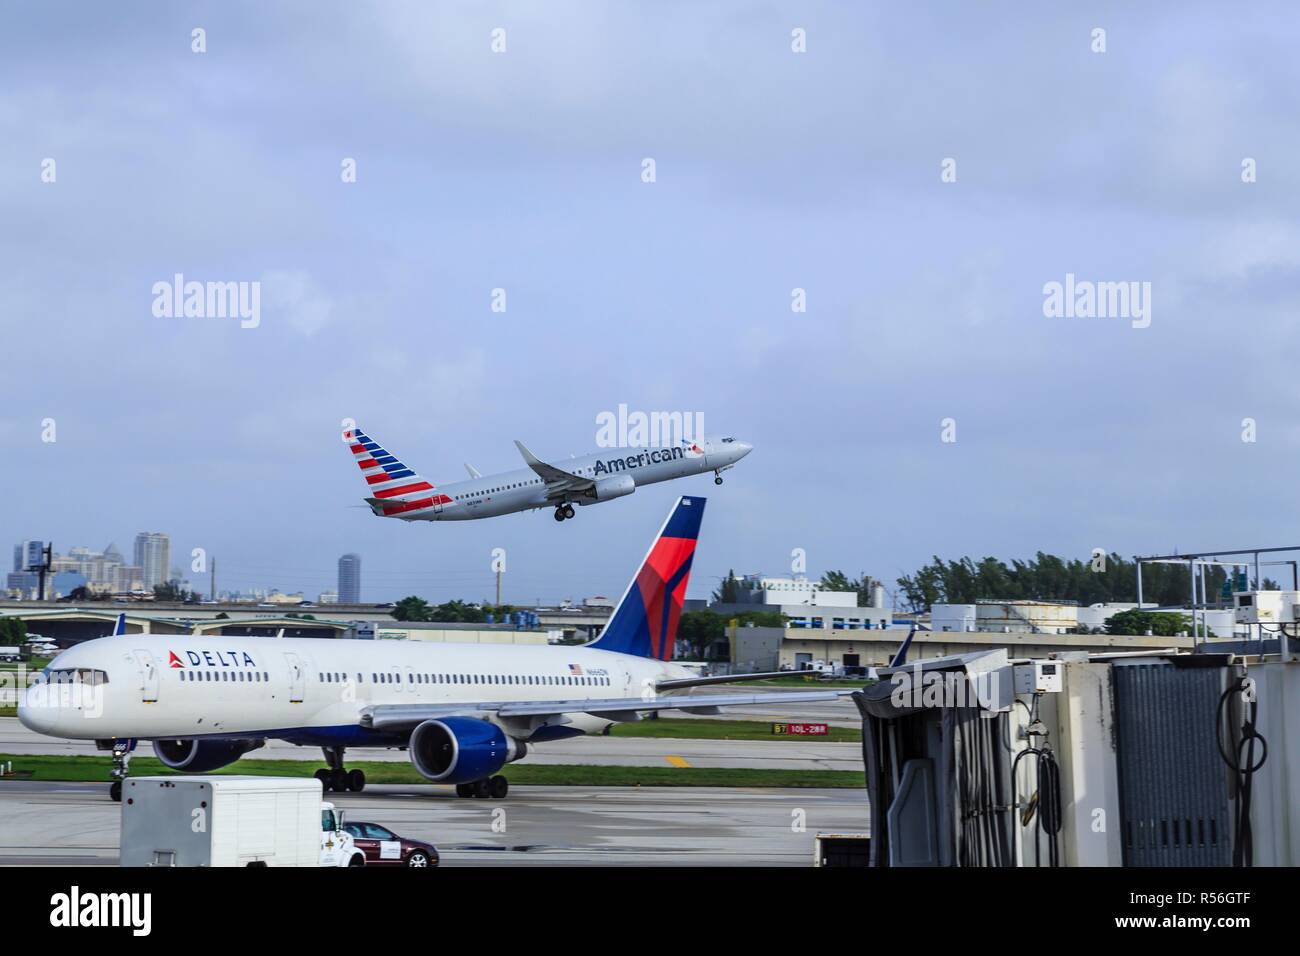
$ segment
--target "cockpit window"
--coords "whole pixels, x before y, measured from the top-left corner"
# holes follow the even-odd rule
[[[735,441],[734,437],[725,437],[720,440],[724,443],[732,443]]]
[[[79,683],[92,686],[97,686],[109,683],[106,671],[84,668],[69,668],[47,669],[43,673],[44,682],[56,684],[66,684]]]

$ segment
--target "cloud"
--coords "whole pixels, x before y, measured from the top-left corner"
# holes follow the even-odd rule
[[[335,303],[306,270],[269,270],[262,275],[262,303],[266,319],[272,323],[283,322],[304,336],[313,336],[331,323]]]

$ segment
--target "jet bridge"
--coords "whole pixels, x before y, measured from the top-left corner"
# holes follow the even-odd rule
[[[1072,651],[1047,660],[1011,660],[1002,649],[880,669],[879,682],[853,695],[863,721],[863,752],[871,814],[871,838],[866,860],[869,866],[1183,866],[1294,865],[1300,862],[1300,704],[1300,665],[1278,661],[1246,666],[1228,654],[1095,654]]]

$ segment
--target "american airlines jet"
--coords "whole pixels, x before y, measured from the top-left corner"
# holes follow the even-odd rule
[[[434,485],[357,428],[343,433],[371,492],[365,500],[375,515],[410,521],[468,520],[552,507],[556,522],[575,517],[574,504],[589,505],[631,494],[639,486],[713,471],[716,484],[722,484],[722,474],[752,450],[752,445],[728,437],[711,440],[685,440],[676,446],[657,448],[623,448],[567,460],[562,467],[539,460],[519,440],[515,443],[528,468],[486,476],[467,464],[470,480],[441,486]]]
[[[60,654],[19,701],[18,717],[27,728],[58,738],[91,739],[114,754],[112,797],[119,800],[130,754],[138,740],[150,740],[159,759],[173,769],[201,774],[228,765],[272,739],[322,748],[327,766],[316,773],[326,789],[361,791],[365,774],[343,766],[346,748],[406,748],[414,767],[430,781],[456,785],[458,796],[505,797],[509,783],[498,771],[526,754],[530,746],[572,736],[603,733],[615,722],[641,720],[645,714],[666,710],[713,714],[728,706],[834,700],[850,691],[836,690],[691,695],[692,687],[768,676],[701,677],[670,661],[705,504],[703,497],[679,497],[599,638],[584,646],[530,646],[292,638],[117,635],[85,642]]]

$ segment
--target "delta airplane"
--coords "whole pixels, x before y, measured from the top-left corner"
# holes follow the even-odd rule
[[[88,641],[59,654],[19,701],[18,717],[27,728],[57,738],[91,739],[114,756],[112,796],[118,800],[131,751],[138,740],[150,740],[160,761],[176,770],[203,774],[227,765],[272,739],[321,748],[328,766],[315,773],[327,790],[362,790],[364,773],[344,768],[345,748],[405,748],[415,768],[430,781],[456,785],[458,796],[505,797],[509,783],[498,771],[537,744],[573,736],[605,733],[614,722],[640,720],[646,714],[670,709],[710,714],[728,706],[830,701],[851,692],[836,690],[691,695],[690,687],[775,676],[771,673],[703,678],[670,661],[706,499],[679,497],[599,638],[585,646],[520,646],[333,639],[119,635]]]
[[[436,487],[360,430],[354,429],[342,433],[372,493],[364,499],[375,515],[410,521],[471,520],[554,506],[555,521],[574,517],[574,504],[589,505],[632,494],[638,486],[714,471],[716,484],[722,484],[722,472],[731,468],[752,450],[752,445],[727,437],[711,440],[683,440],[679,445],[659,448],[623,448],[567,460],[562,467],[541,461],[519,441],[514,441],[528,468],[485,476],[466,463],[471,480]]]

